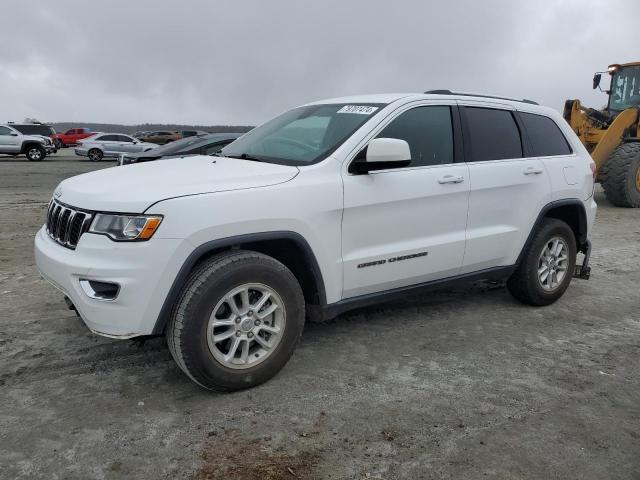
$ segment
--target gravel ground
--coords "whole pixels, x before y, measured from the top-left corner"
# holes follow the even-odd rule
[[[573,282],[563,299],[548,308],[530,308],[515,302],[504,289],[441,292],[358,311],[322,325],[309,324],[291,361],[277,377],[259,388],[232,394],[213,394],[199,389],[178,370],[161,338],[140,343],[111,340],[92,335],[65,306],[61,295],[38,276],[32,253],[33,236],[43,221],[45,206],[57,182],[71,175],[114,165],[106,160],[99,165],[65,156],[63,151],[39,164],[22,160],[0,157],[0,479],[168,478],[224,479],[418,479],[518,478],[539,479],[640,479],[640,290],[640,210],[613,209],[598,191],[599,210],[593,239],[592,280]]]

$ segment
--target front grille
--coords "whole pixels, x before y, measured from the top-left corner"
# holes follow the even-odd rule
[[[46,230],[50,237],[66,248],[75,249],[82,234],[88,231],[94,215],[90,212],[79,210],[60,203],[52,199],[48,206],[46,222]]]

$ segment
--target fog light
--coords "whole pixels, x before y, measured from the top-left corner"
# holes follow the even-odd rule
[[[79,283],[82,289],[87,296],[93,299],[107,301],[115,300],[119,293],[120,287],[117,283],[105,282],[86,279],[80,279]]]

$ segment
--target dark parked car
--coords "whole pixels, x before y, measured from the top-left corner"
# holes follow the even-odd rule
[[[151,131],[142,136],[138,137],[141,141],[149,143],[153,143],[163,145],[182,139],[180,132],[172,131]]]
[[[148,151],[135,154],[122,154],[119,159],[118,165],[126,165],[130,164],[156,160],[169,157],[196,155],[210,155],[215,153],[242,135],[242,133],[217,133],[201,136],[191,137],[176,141],[171,143]]]
[[[196,130],[183,130],[178,133],[180,133],[182,138],[192,137],[197,136],[203,136],[208,134],[208,132]]]

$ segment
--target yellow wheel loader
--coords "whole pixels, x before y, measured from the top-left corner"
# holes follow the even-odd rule
[[[597,179],[601,184],[608,200],[613,204],[620,207],[640,207],[640,126],[639,122],[640,100],[640,62],[610,65],[607,72],[597,72],[593,78],[593,89],[599,88],[608,95],[607,105],[601,110],[583,107],[578,99],[565,101],[564,117],[579,137],[591,155],[597,166]],[[607,73],[611,76],[609,90],[603,90],[599,87],[603,73]]]

